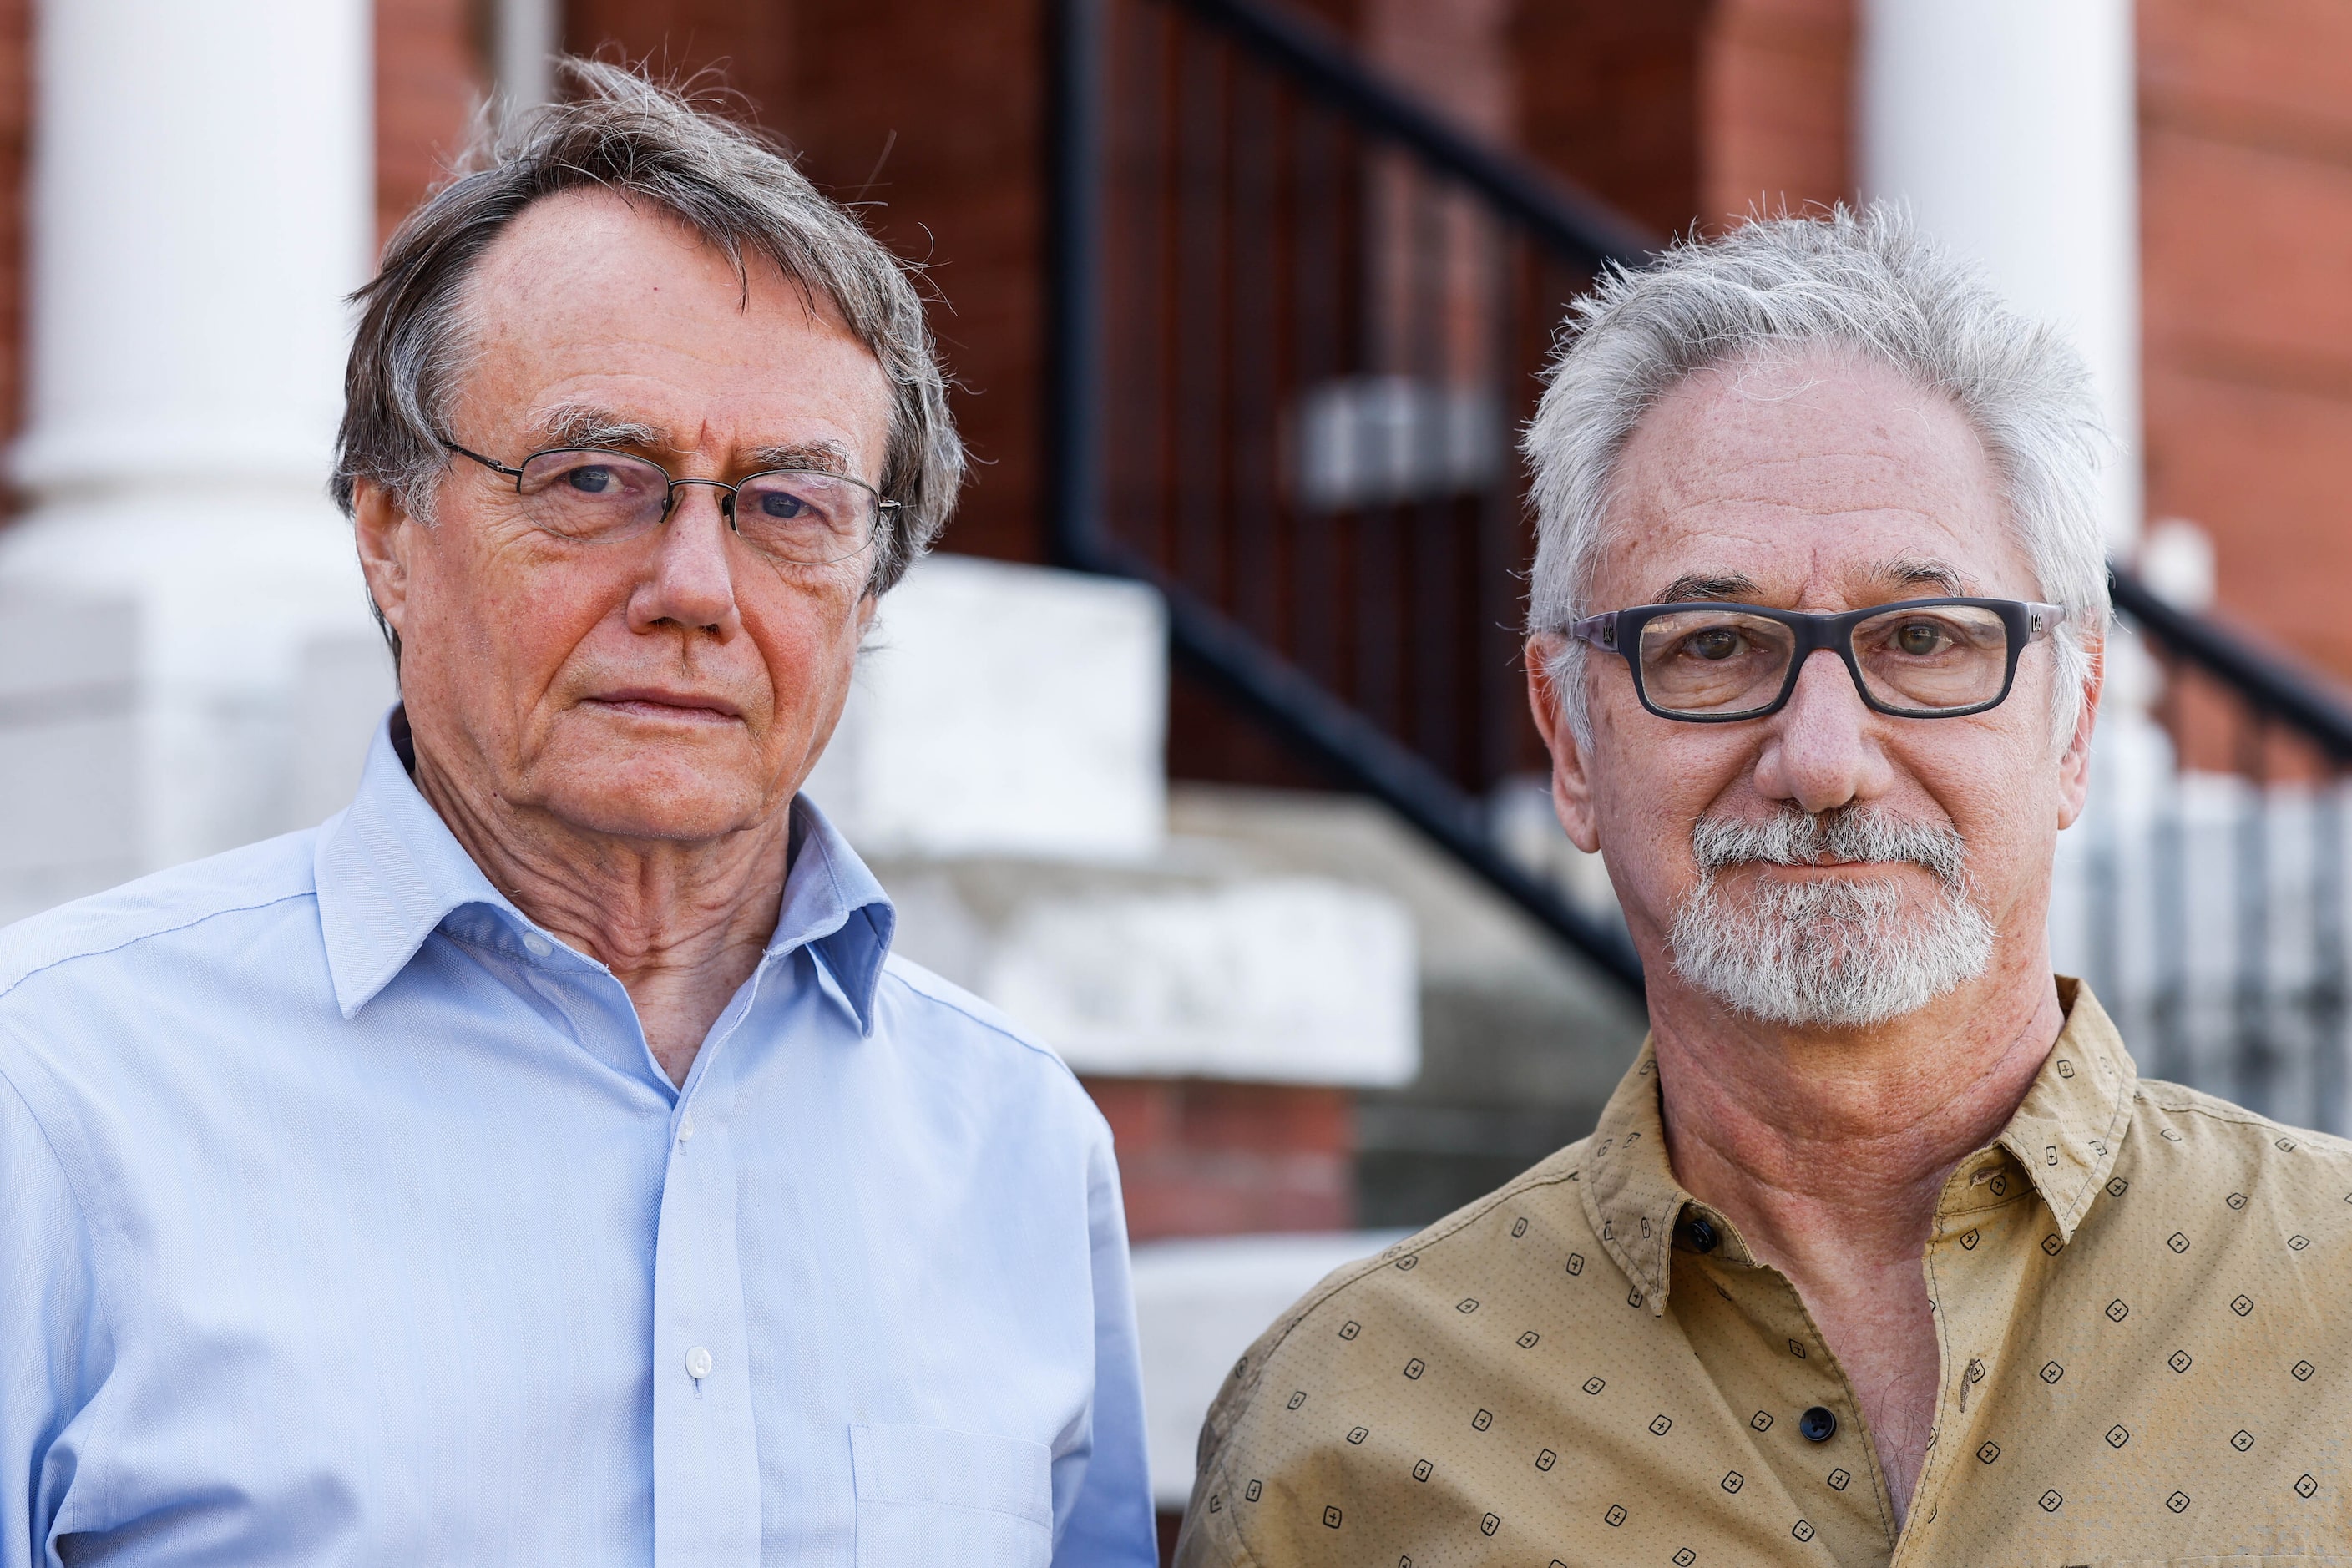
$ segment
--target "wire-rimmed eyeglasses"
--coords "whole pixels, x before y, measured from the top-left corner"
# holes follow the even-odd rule
[[[703,485],[718,489],[720,512],[733,532],[755,548],[779,560],[808,565],[828,564],[853,557],[866,549],[883,515],[896,515],[901,503],[883,500],[873,487],[848,476],[814,468],[772,468],[733,482],[709,479],[677,479],[649,459],[607,448],[562,447],[536,451],[512,467],[444,439],[446,448],[515,481],[516,492],[527,500],[532,523],[561,537],[585,542],[618,542],[642,535],[667,521],[681,486]]]
[[[1938,596],[1834,614],[1816,614],[1721,601],[1656,605],[1610,612],[1574,623],[1570,635],[1591,647],[1624,656],[1644,709],[1664,718],[1696,722],[1724,722],[1768,716],[1787,704],[1808,657],[1826,648],[1843,658],[1864,703],[1878,713],[1908,718],[1958,717],[1989,710],[2006,700],[2025,646],[2052,635],[2066,613],[2056,605],[1998,599]]]

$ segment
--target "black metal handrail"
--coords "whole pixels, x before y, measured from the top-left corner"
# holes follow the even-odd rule
[[[1643,968],[1628,940],[1570,906],[1551,885],[1530,874],[1497,849],[1482,808],[1419,756],[1392,739],[1287,661],[1267,652],[1235,624],[1149,563],[1108,542],[1081,566],[1154,584],[1168,601],[1172,645],[1188,668],[1280,732],[1293,746],[1386,805],[1532,918],[1552,930],[1614,981],[1637,996],[1643,990]]]
[[[1304,90],[1364,127],[1402,146],[1469,188],[1570,261],[1593,270],[1609,262],[1636,265],[1657,248],[1657,240],[1642,226],[1534,163],[1507,153],[1462,132],[1406,91],[1369,70],[1349,47],[1314,23],[1254,0],[1175,0],[1189,15],[1216,26]]]
[[[1622,932],[1589,916],[1496,849],[1482,803],[1209,603],[1112,538],[1104,525],[1104,264],[1106,0],[1055,0],[1050,68],[1046,437],[1048,529],[1055,558],[1068,568],[1149,581],[1168,596],[1173,649],[1186,667],[1264,721],[1305,757],[1384,804],[1634,996],[1642,994],[1641,962]],[[1369,69],[1318,27],[1253,0],[1162,0],[1207,25],[1364,132],[1412,154],[1510,217],[1536,240],[1583,269],[1609,261],[1639,262],[1654,242],[1634,225],[1534,165],[1476,142]]]
[[[2110,566],[2110,588],[2115,606],[2163,645],[2212,678],[2253,710],[2282,723],[2336,763],[2352,763],[2352,708],[2310,676],[2206,620],[2173,605],[2123,567]]]
[[[2126,570],[2110,571],[2114,604],[2158,658],[2163,676],[2153,715],[2171,741],[2173,764],[2157,775],[2109,783],[2112,800],[2141,791],[2139,804],[2094,829],[2084,846],[2084,966],[2126,1031],[2145,1038],[2155,1074],[2222,1093],[2259,1111],[2340,1132],[2348,1113],[2346,1023],[2352,1011],[2352,945],[2347,945],[2347,774],[2352,767],[2352,709],[2322,679],[2247,637],[2172,605]]]

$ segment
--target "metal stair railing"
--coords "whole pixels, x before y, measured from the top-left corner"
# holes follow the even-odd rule
[[[2352,763],[2352,705],[2315,679],[2205,619],[2173,605],[2125,568],[2111,565],[2108,581],[2115,607],[2166,651],[2234,694],[2249,715],[2280,725],[2337,764]]]
[[[1641,964],[1621,931],[1499,849],[1482,790],[1530,759],[1509,626],[1528,542],[1507,437],[1565,300],[1604,261],[1639,262],[1654,242],[1635,226],[1526,162],[1482,143],[1364,67],[1320,28],[1255,0],[1055,0],[1051,58],[1047,418],[1048,516],[1055,555],[1065,566],[1150,582],[1168,597],[1174,650],[1181,665],[1336,778],[1381,801],[1638,999]],[[1134,273],[1114,267],[1109,235],[1146,227],[1194,248],[1211,225],[1230,247],[1180,265],[1219,271],[1237,294],[1273,281],[1250,266],[1284,250],[1287,299],[1259,298],[1267,329],[1300,340],[1324,290],[1350,293],[1352,320],[1323,323],[1332,338],[1367,337],[1368,275],[1437,247],[1459,251],[1466,222],[1486,251],[1438,279],[1405,280],[1385,310],[1391,336],[1407,333],[1416,310],[1442,309],[1491,287],[1473,276],[1510,245],[1525,252],[1507,265],[1549,268],[1554,287],[1520,290],[1539,302],[1472,329],[1516,338],[1473,372],[1505,389],[1487,405],[1469,401],[1476,483],[1350,506],[1301,506],[1277,458],[1244,476],[1231,455],[1297,415],[1302,393],[1410,399],[1444,376],[1413,377],[1411,348],[1328,344],[1322,363],[1245,367],[1248,308],[1229,298],[1210,315],[1180,311],[1171,349],[1180,359],[1213,336],[1223,364],[1173,369],[1219,381],[1229,416],[1205,433],[1181,408],[1142,443],[1187,441],[1197,463],[1189,475],[1226,517],[1153,544],[1136,517],[1135,441],[1118,426],[1138,387],[1165,381],[1121,363],[1113,320],[1132,321]],[[1315,647],[1317,611],[1298,586],[1318,552],[1353,582],[1350,625]],[[1155,190],[1156,179],[1195,180],[1203,153],[1217,163],[1218,193]],[[1450,636],[1416,636],[1439,578]],[[1162,123],[1138,125],[1134,94],[1157,91]],[[1264,114],[1254,127],[1236,128],[1231,110],[1245,97]],[[1466,691],[1472,723],[1451,723],[1452,698]],[[1289,159],[1279,177],[1291,198],[1268,188],[1269,159]],[[1412,529],[1421,530],[1423,576],[1413,573]],[[1307,253],[1318,243],[1329,253],[1319,273]],[[1228,559],[1203,572],[1202,548]]]
[[[2162,677],[2153,715],[2171,758],[2137,761],[2139,778],[2108,779],[2105,820],[2095,794],[2084,825],[2083,968],[2158,1077],[2192,1083],[2285,1120],[2340,1132],[2347,1126],[2347,949],[2345,772],[2352,766],[2352,706],[2324,681],[2240,634],[2170,604],[2126,570],[2111,571],[2111,593],[2124,625],[2154,654]]]

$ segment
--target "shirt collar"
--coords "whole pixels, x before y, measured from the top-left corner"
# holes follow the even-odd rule
[[[414,784],[398,742],[405,740],[405,714],[396,705],[375,731],[352,805],[321,829],[313,862],[320,921],[337,1002],[344,1018],[353,1017],[408,964],[427,939],[453,911],[469,905],[488,905],[526,928],[531,924],[488,879]],[[773,959],[805,944],[823,961],[867,1035],[874,1025],[874,999],[895,929],[895,911],[873,874],[815,806],[803,796],[793,803],[793,857],[767,954]]]
[[[2021,1105],[1997,1141],[2024,1169],[2055,1217],[2062,1242],[2068,1242],[2113,1172],[2128,1124],[2137,1084],[2137,1068],[2116,1029],[2085,984],[2062,976],[2056,980],[2067,1023]]]
[[[792,862],[776,925],[767,951],[772,958],[805,944],[822,960],[855,1011],[863,1035],[873,1033],[876,994],[895,931],[896,910],[874,875],[813,801],[803,795],[793,801]]]
[[[415,785],[394,742],[396,729],[404,739],[404,714],[396,705],[376,729],[353,803],[321,830],[313,864],[321,926],[339,1008],[351,1019],[395,977],[447,915],[467,904],[486,904],[522,919],[479,869]]]
[[[1601,1245],[1632,1282],[1629,1303],[1662,1315],[1670,1278],[1671,1231],[1685,1205],[1696,1202],[1675,1180],[1664,1138],[1654,1041],[1645,1037],[1637,1059],[1611,1098],[1593,1133],[1579,1179],[1587,1213]]]
[[[2068,1242],[2112,1173],[2128,1124],[2137,1071],[2117,1032],[2085,984],[2062,976],[2056,982],[2067,1021],[2017,1110],[1994,1143],[2020,1164],[2055,1218],[2062,1242]],[[1670,1281],[1673,1237],[1687,1205],[1700,1210],[1723,1238],[1722,1254],[1735,1261],[1753,1261],[1730,1222],[1683,1189],[1674,1177],[1666,1146],[1653,1043],[1647,1040],[1602,1112],[1578,1177],[1588,1215],[1604,1247],[1632,1282],[1631,1302],[1662,1315]],[[1982,1156],[1961,1162],[1951,1182],[1964,1184]]]

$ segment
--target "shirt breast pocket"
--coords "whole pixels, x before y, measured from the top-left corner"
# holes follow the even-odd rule
[[[1045,1446],[1019,1438],[910,1425],[854,1425],[849,1428],[856,1490],[856,1568],[1045,1568],[1052,1557],[1051,1453]]]

